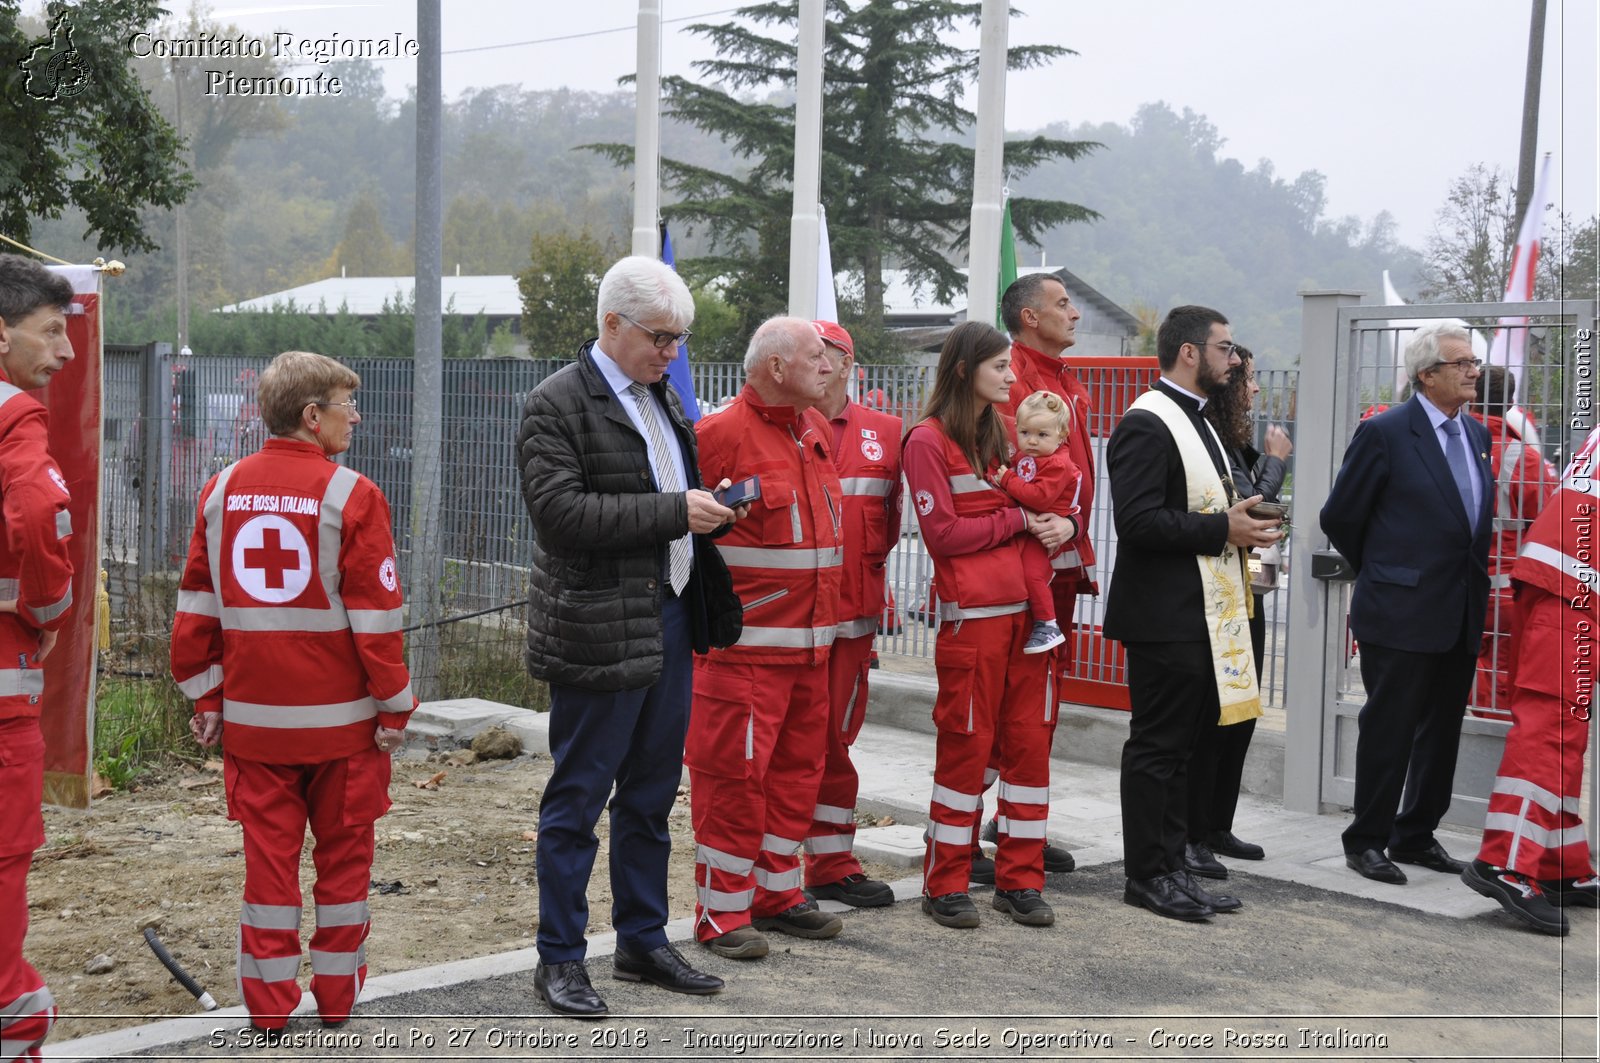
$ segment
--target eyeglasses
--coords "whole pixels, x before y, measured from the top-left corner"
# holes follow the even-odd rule
[[[357,401],[353,398],[340,402],[315,402],[311,404],[323,407],[337,406],[346,408],[352,414],[358,412],[358,408]]]
[[[1195,345],[1203,349],[1208,346],[1215,346],[1222,350],[1224,354],[1230,357],[1234,355],[1240,350],[1240,346],[1236,343],[1225,341],[1207,341],[1207,342]]]
[[[692,331],[687,329],[678,333],[666,332],[650,329],[640,324],[627,315],[619,313],[619,317],[635,327],[651,335],[654,346],[658,349],[663,349],[686,342],[692,335]]]
[[[1452,367],[1460,368],[1464,371],[1469,369],[1481,371],[1486,364],[1484,360],[1477,358],[1468,358],[1449,361],[1439,361],[1429,368]]]

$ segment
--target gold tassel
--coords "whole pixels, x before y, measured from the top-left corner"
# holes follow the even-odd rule
[[[111,605],[108,587],[108,573],[103,568],[100,572],[100,580],[96,594],[97,638],[99,651],[108,651],[111,647],[110,611]]]

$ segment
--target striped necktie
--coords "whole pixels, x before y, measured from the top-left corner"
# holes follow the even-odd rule
[[[1476,531],[1478,515],[1474,502],[1475,490],[1470,469],[1469,459],[1463,439],[1462,428],[1457,418],[1444,420],[1440,427],[1446,434],[1447,439],[1445,448],[1448,465],[1462,500],[1464,510],[1471,528]]]
[[[646,385],[635,381],[627,387],[635,401],[640,420],[645,429],[652,452],[657,456],[656,478],[661,493],[680,493],[686,489],[680,482],[672,451],[668,447],[652,394]],[[687,535],[669,543],[669,580],[674,593],[680,596],[690,576],[691,560],[689,540]]]

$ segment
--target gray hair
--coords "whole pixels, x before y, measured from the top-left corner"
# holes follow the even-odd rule
[[[744,361],[744,369],[748,377],[763,360],[774,355],[780,356],[786,363],[799,351],[802,339],[818,334],[810,321],[798,317],[776,316],[766,320],[757,328],[748,345]]]
[[[1439,352],[1441,341],[1453,339],[1460,340],[1471,346],[1471,334],[1464,324],[1451,321],[1439,321],[1420,328],[1413,332],[1404,349],[1404,362],[1408,378],[1413,385],[1417,383],[1421,372],[1443,363]]]
[[[674,270],[656,259],[643,256],[628,256],[617,261],[604,275],[599,288],[597,304],[597,327],[603,333],[606,314],[615,313],[641,323],[650,322],[674,331],[682,331],[692,324],[694,317],[693,297],[683,280]]]

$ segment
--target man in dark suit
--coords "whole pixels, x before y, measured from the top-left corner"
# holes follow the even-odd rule
[[[1127,882],[1123,900],[1167,917],[1195,921],[1242,906],[1236,898],[1207,893],[1184,866],[1188,763],[1202,728],[1217,726],[1223,715],[1223,669],[1211,628],[1226,626],[1243,655],[1230,658],[1254,683],[1245,609],[1248,587],[1236,549],[1271,545],[1281,537],[1280,521],[1254,519],[1245,511],[1261,497],[1234,498],[1219,441],[1199,413],[1209,396],[1226,388],[1229,368],[1240,363],[1226,319],[1214,309],[1183,305],[1169,312],[1156,337],[1162,379],[1126,413],[1109,439],[1107,461],[1118,549],[1103,622],[1106,636],[1125,643],[1132,713],[1121,765],[1121,796]],[[1214,593],[1234,595],[1226,618],[1207,613]],[[1259,713],[1259,693],[1252,704],[1234,706],[1232,689],[1228,707]],[[1209,577],[1202,574],[1201,558],[1219,558]]]
[[[1320,517],[1323,532],[1357,572],[1348,624],[1357,642],[1367,701],[1359,716],[1354,819],[1342,835],[1347,864],[1367,878],[1398,885],[1407,879],[1394,860],[1457,876],[1466,865],[1447,854],[1433,833],[1450,802],[1460,729],[1485,621],[1493,486],[1488,433],[1481,423],[1460,413],[1473,398],[1482,363],[1474,357],[1468,332],[1460,325],[1438,324],[1416,330],[1404,351],[1405,366],[1415,392],[1411,400],[1359,424]]]
[[[613,976],[695,995],[718,992],[723,980],[694,969],[666,939],[668,861],[671,845],[667,822],[679,786],[691,695],[692,653],[730,644],[739,637],[741,610],[727,570],[710,540],[748,512],[724,507],[701,485],[695,434],[665,373],[694,315],[692,296],[677,274],[657,260],[637,256],[620,259],[601,280],[598,299],[599,337],[528,395],[517,442],[523,493],[537,533],[531,574],[527,663],[531,674],[549,682],[551,702],[549,736],[555,767],[541,800],[536,858],[539,898],[535,991],[558,1014],[598,1018],[608,1012],[586,971],[587,886],[597,850],[595,824],[610,797],[612,921],[617,933]]]

